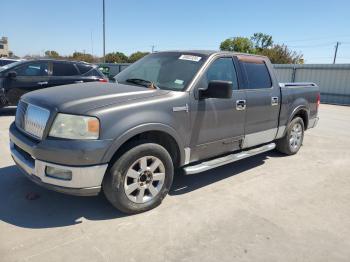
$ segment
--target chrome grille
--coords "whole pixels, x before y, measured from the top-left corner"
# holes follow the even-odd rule
[[[15,122],[17,127],[24,130],[24,121],[25,115],[27,108],[27,104],[21,101],[18,104],[16,112]]]
[[[37,106],[20,101],[17,108],[16,117],[15,122],[17,127],[32,136],[36,138],[41,139],[48,119],[50,114],[48,110]]]

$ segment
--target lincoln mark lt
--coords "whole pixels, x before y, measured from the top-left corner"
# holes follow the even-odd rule
[[[125,213],[137,213],[151,209],[160,204],[171,188],[174,174],[195,174],[274,149],[288,155],[296,154],[302,145],[305,131],[317,125],[320,96],[318,87],[312,83],[278,83],[270,62],[266,57],[227,52],[205,51],[170,51],[150,54],[127,68],[115,77],[115,83],[86,83],[53,87],[27,93],[19,101],[15,119],[10,128],[10,146],[13,159],[26,176],[43,187],[68,194],[92,196],[103,192],[112,205]]]

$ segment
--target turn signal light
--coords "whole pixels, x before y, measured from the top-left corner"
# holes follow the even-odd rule
[[[99,121],[96,119],[92,118],[88,120],[88,131],[92,133],[97,133],[98,135],[99,129]]]

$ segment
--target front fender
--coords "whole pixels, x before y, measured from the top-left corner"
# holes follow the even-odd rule
[[[103,157],[103,163],[111,162],[110,161],[117,150],[127,141],[131,138],[139,134],[150,131],[158,131],[166,133],[172,137],[176,142],[178,146],[180,153],[180,162],[182,165],[185,161],[185,154],[184,145],[180,137],[174,128],[170,126],[160,123],[148,123],[146,124],[142,124],[130,129],[121,135],[113,141]]]

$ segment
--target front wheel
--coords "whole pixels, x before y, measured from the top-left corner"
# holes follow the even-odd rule
[[[296,154],[299,150],[302,144],[304,135],[304,123],[302,119],[303,118],[297,117],[292,120],[288,126],[285,136],[277,141],[277,150],[285,154],[290,155]]]
[[[106,197],[114,207],[125,213],[132,214],[143,212],[152,209],[160,204],[169,191],[172,184],[174,171],[173,163],[171,157],[166,149],[158,144],[150,143],[146,143],[134,147],[126,152],[112,165],[103,182],[103,189]]]

